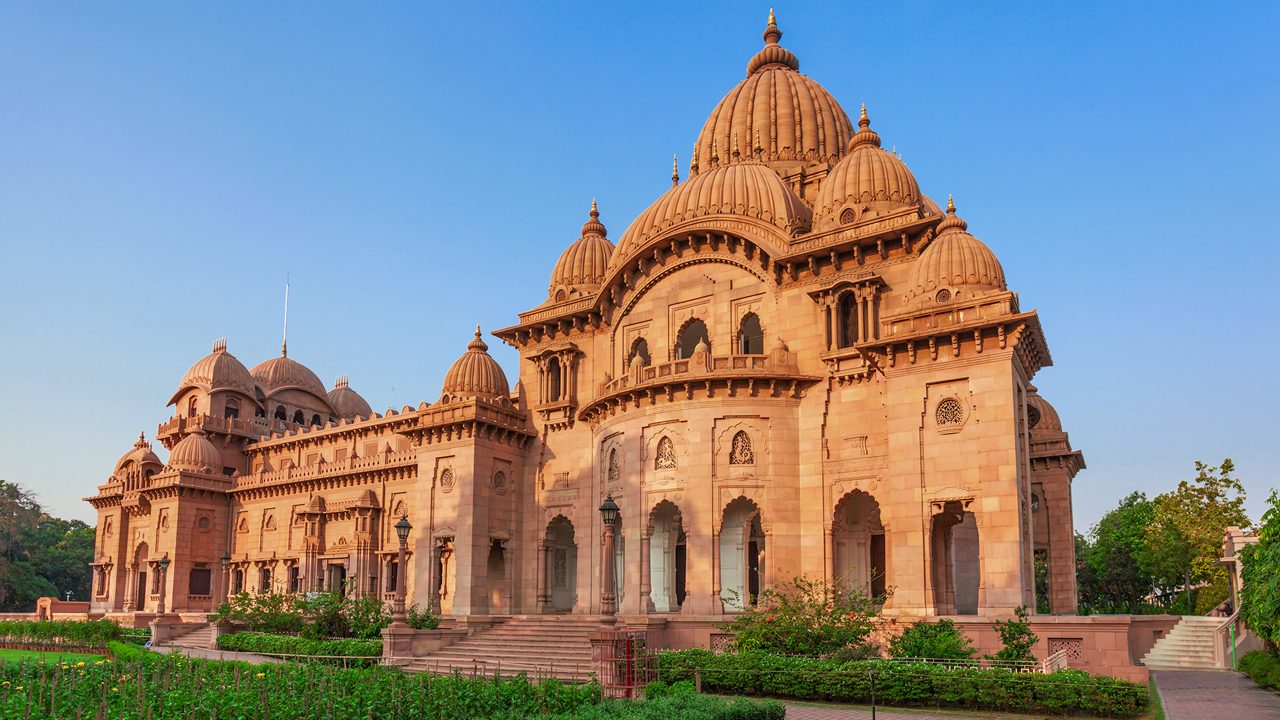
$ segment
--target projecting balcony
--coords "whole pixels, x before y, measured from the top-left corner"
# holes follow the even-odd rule
[[[297,427],[278,420],[271,422],[264,418],[222,418],[206,414],[194,416],[174,416],[168,421],[159,425],[157,431],[157,437],[164,439],[176,434],[184,434],[200,430],[210,433],[233,434],[255,439],[272,431],[284,427]]]
[[[621,377],[604,382],[599,386],[597,398],[581,410],[578,419],[594,423],[614,414],[658,403],[716,397],[754,397],[797,398],[821,378],[800,372],[795,353],[779,348],[767,354],[711,356],[705,353],[695,353],[692,357],[646,366],[633,366]]]

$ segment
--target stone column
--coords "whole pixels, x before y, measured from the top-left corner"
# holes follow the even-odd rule
[[[505,594],[503,611],[509,615],[514,614],[515,598],[515,577],[513,565],[512,552],[510,548],[511,540],[503,540],[501,546],[501,552],[503,560]]]
[[[725,612],[721,595],[720,542],[721,534],[719,528],[713,528],[712,535],[712,596],[711,609],[713,613],[719,614]]]
[[[125,588],[122,608],[124,612],[132,612],[134,609],[136,593],[134,588],[136,581],[136,569],[132,567],[127,567],[125,574]]]
[[[552,580],[551,571],[552,559],[551,555],[553,551],[549,543],[542,541],[538,547],[538,567],[536,610],[540,613],[548,613],[551,609]]]
[[[654,613],[655,607],[651,597],[652,588],[651,577],[651,557],[650,553],[651,547],[650,529],[643,528],[640,538],[640,599],[640,613]]]
[[[600,606],[602,615],[615,615],[617,611],[616,603],[614,555],[615,547],[616,529],[613,523],[604,523],[602,546],[601,588]]]

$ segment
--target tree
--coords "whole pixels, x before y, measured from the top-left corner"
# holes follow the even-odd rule
[[[89,564],[93,558],[95,534],[93,528],[78,520],[68,521],[53,517],[44,512],[32,493],[13,483],[0,480],[0,611],[32,611],[38,597],[50,596],[63,597],[69,590],[77,599],[88,599],[90,591],[90,577]]]
[[[1241,562],[1240,614],[1246,626],[1265,642],[1274,655],[1280,643],[1280,497],[1274,489],[1268,499],[1268,509],[1263,515],[1257,543],[1246,547],[1240,552]]]
[[[1091,528],[1089,539],[1077,534],[1077,582],[1081,608],[1091,612],[1118,613],[1139,613],[1152,589],[1152,576],[1147,568],[1150,564],[1150,554],[1147,547],[1146,532],[1154,517],[1154,506],[1144,493],[1134,492],[1120,501],[1117,507],[1106,514]]]
[[[1229,457],[1214,467],[1196,460],[1197,477],[1190,481],[1181,481],[1175,490],[1157,496],[1153,502],[1154,516],[1146,535],[1150,569],[1157,585],[1167,590],[1180,589],[1183,595],[1179,608],[1182,612],[1204,614],[1225,599],[1228,593],[1226,572],[1217,563],[1220,556],[1223,537],[1228,526],[1248,526],[1249,522],[1244,510],[1245,490],[1239,480],[1233,476],[1236,467]]]
[[[997,620],[992,624],[1002,643],[1002,648],[993,655],[986,655],[987,659],[1004,662],[1032,662],[1036,659],[1032,651],[1039,637],[1031,630],[1027,606],[1020,605],[1014,610],[1015,618],[1007,620]]]

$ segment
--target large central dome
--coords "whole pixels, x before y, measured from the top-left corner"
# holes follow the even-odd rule
[[[853,124],[833,96],[820,85],[798,71],[799,62],[795,55],[777,44],[782,34],[771,11],[768,25],[764,33],[765,47],[752,58],[747,67],[747,77],[723,98],[706,121],[695,145],[695,165],[710,167],[709,161],[716,157],[725,162],[736,146],[744,147],[743,158],[749,155],[758,147],[764,161],[826,161],[841,157],[854,134]]]

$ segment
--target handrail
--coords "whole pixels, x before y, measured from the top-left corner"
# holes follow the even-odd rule
[[[1232,644],[1231,651],[1234,656],[1234,635],[1233,631],[1238,622],[1239,615],[1238,609],[1215,628],[1214,641],[1214,658],[1216,667],[1235,669],[1234,657],[1230,667],[1227,663],[1227,643]]]

